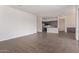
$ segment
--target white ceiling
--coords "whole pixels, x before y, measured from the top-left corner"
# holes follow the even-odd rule
[[[26,11],[32,13],[39,16],[59,16],[66,15],[67,11],[70,7],[73,7],[69,5],[16,5],[14,6],[10,6],[24,11]]]

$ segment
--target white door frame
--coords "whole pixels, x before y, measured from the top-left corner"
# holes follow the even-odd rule
[[[79,34],[79,31],[78,33],[79,29],[78,23],[79,21],[79,6],[76,6],[76,40],[79,40],[79,36],[78,38]]]

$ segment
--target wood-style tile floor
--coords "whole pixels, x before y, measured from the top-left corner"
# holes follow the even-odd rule
[[[5,52],[10,53],[76,53],[77,52],[78,54],[79,50],[79,43],[75,38],[75,34],[71,33],[61,33],[57,34],[47,33],[38,33],[31,35],[22,37],[9,40],[3,41],[0,42],[0,52],[2,52],[7,53]]]

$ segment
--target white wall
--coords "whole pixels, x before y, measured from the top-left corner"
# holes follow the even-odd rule
[[[19,9],[14,9],[7,6],[0,6],[0,41],[9,39],[21,36],[32,34],[37,32],[37,29],[36,26],[37,28],[36,23],[36,16],[32,14],[18,10]]]
[[[76,27],[76,19],[75,18],[76,14],[75,16],[76,10],[74,5],[72,8],[71,6],[68,10],[67,14],[66,18],[67,16],[66,21],[66,26],[69,27]]]

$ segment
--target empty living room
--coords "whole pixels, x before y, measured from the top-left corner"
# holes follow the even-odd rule
[[[79,24],[78,25],[79,19],[79,6],[77,5],[0,5],[0,53],[79,53]]]

